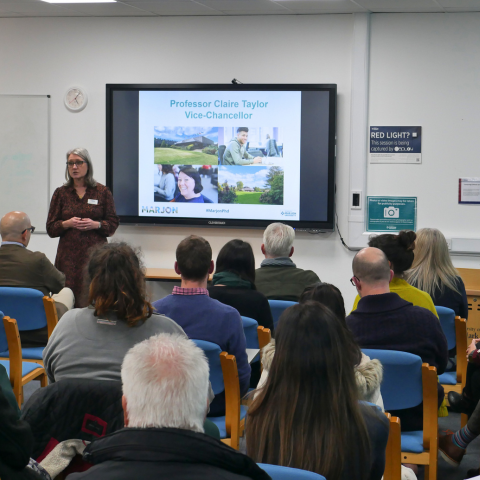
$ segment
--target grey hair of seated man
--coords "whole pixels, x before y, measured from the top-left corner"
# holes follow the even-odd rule
[[[289,257],[292,253],[293,243],[295,239],[295,232],[293,228],[287,225],[280,223],[272,223],[265,229],[263,237],[264,252],[266,256],[271,258],[284,257]]]
[[[354,257],[352,265],[353,274],[364,283],[370,285],[382,284],[386,282],[388,284],[390,280],[390,264],[384,252],[377,248],[371,247],[360,250]]]
[[[17,211],[6,213],[0,220],[0,232],[3,241],[13,241],[23,243],[25,243],[26,232],[24,230],[31,227],[31,221],[26,213]]]
[[[208,362],[203,351],[192,341],[182,336],[166,334],[158,334],[136,345],[128,351],[123,362],[121,372],[123,387],[123,404],[126,427],[135,428],[177,428],[204,433],[203,425],[208,408],[209,370]]]

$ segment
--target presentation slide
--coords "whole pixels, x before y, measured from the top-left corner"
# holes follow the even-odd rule
[[[139,91],[138,156],[138,216],[268,220],[300,220],[301,91],[162,91]]]

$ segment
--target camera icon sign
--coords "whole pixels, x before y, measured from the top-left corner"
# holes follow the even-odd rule
[[[394,206],[384,207],[384,218],[399,218],[399,208],[393,207]]]

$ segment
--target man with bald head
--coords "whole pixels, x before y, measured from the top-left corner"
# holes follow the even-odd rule
[[[74,300],[72,291],[68,288],[64,288],[65,282],[65,275],[57,270],[44,254],[40,252],[33,252],[27,249],[34,228],[27,214],[23,212],[9,212],[0,219],[0,232],[2,239],[0,250],[0,287],[12,287],[33,288],[48,296],[53,293],[59,319],[67,311],[73,307]],[[46,346],[48,340],[47,327],[37,330],[20,332],[22,348]]]
[[[437,317],[427,309],[415,306],[399,297],[396,293],[390,292],[389,284],[394,274],[384,253],[377,248],[369,247],[358,252],[352,263],[353,275],[351,280],[361,298],[356,309],[346,319],[347,324],[361,348],[403,351],[420,356],[423,362],[436,367],[439,375],[445,371],[448,359],[447,342]],[[401,418],[402,431],[423,430],[423,405],[409,409],[390,413]],[[438,398],[440,407],[444,397],[443,387],[438,383]]]

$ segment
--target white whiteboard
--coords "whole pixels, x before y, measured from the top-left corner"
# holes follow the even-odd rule
[[[23,211],[28,214],[36,231],[45,233],[50,198],[49,177],[49,134],[50,112],[50,98],[46,95],[0,95],[0,217],[11,211]]]

